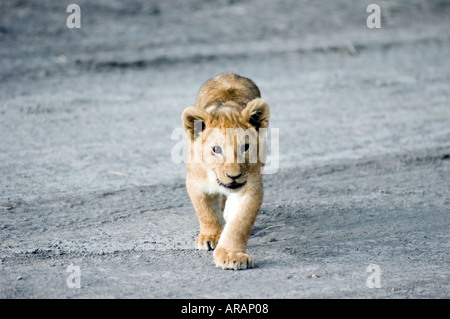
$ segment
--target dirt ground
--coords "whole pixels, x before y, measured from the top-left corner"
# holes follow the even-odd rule
[[[81,28],[67,28],[69,1],[39,1],[9,0],[0,3],[0,299],[132,298],[240,299],[421,298],[445,299],[450,297],[450,2],[446,0],[352,1],[274,1],[270,0],[226,1],[80,1]],[[193,249],[199,226],[184,185],[185,165],[172,160],[171,152],[180,139],[181,111],[194,103],[199,87],[208,79],[222,72],[234,72],[255,80],[271,109],[272,140],[272,170],[264,176],[265,199],[248,244],[248,252],[254,257],[255,269],[227,272],[214,266],[212,252]],[[381,8],[381,28],[368,29],[366,7],[373,2]]]

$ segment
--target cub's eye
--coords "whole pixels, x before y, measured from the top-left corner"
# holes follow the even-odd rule
[[[222,148],[219,146],[213,146],[212,148],[212,152],[215,154],[220,155],[222,154]]]
[[[245,145],[241,145],[241,153],[245,153],[246,152],[249,150],[249,144],[243,144]]]

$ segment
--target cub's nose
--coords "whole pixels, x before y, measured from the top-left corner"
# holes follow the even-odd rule
[[[242,176],[242,173],[240,173],[237,175],[229,175],[227,172],[226,174],[227,176],[232,179],[235,180]]]

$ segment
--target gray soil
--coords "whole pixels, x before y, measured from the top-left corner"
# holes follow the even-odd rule
[[[0,3],[0,298],[440,298],[450,298],[450,2],[445,0],[353,1],[283,1],[261,0],[235,1],[76,1],[81,7],[81,29],[68,29],[66,7],[75,1],[38,1],[9,0]],[[214,266],[212,252],[193,249],[199,225],[184,186],[185,164],[172,161],[171,151],[181,138],[171,133],[181,126],[180,115],[184,108],[194,103],[199,87],[208,79],[222,72],[234,72],[253,79],[272,108],[270,128],[279,130],[279,167],[276,173],[264,175],[265,198],[248,244],[248,252],[254,257],[255,269],[227,272]],[[381,29],[368,29],[366,6],[377,2],[381,9]],[[371,274],[369,265],[377,265],[380,269]],[[80,267],[73,273],[69,265]],[[79,277],[80,288],[73,287]]]

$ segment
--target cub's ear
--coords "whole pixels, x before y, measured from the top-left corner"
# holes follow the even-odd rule
[[[242,113],[243,118],[246,120],[257,130],[260,128],[267,128],[269,124],[270,113],[270,109],[269,105],[265,101],[260,98],[256,98],[248,103]]]
[[[199,107],[192,106],[186,108],[182,114],[181,118],[183,126],[191,140],[193,140],[205,129],[206,125],[209,121],[210,115],[203,109]]]

